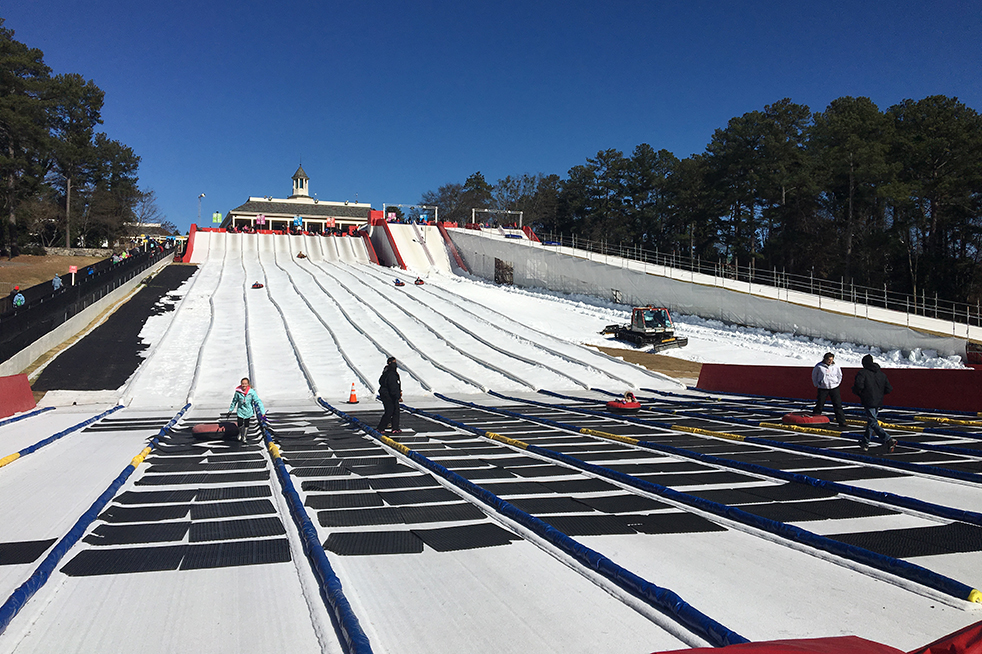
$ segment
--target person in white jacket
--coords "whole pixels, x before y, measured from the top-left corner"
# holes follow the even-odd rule
[[[826,399],[830,399],[834,409],[836,420],[840,428],[847,428],[846,419],[842,408],[841,397],[839,387],[842,380],[842,370],[835,362],[833,353],[829,352],[823,356],[822,361],[815,365],[812,372],[812,381],[817,390],[817,401],[811,415],[822,415]]]

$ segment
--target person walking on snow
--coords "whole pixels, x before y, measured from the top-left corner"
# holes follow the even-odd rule
[[[892,386],[878,364],[875,363],[871,355],[865,355],[862,360],[863,369],[857,374],[851,391],[860,398],[865,411],[867,423],[861,443],[862,450],[867,452],[873,431],[883,439],[884,446],[892,453],[896,446],[896,441],[888,435],[880,425],[878,419],[878,411],[882,407],[884,395],[892,392]]]
[[[817,401],[811,415],[822,415],[826,399],[830,399],[832,404],[837,422],[840,428],[847,428],[846,419],[842,407],[840,388],[842,377],[842,370],[835,362],[833,353],[828,352],[823,357],[822,361],[815,365],[812,372],[812,381],[817,390]]]
[[[236,388],[230,405],[229,412],[236,411],[238,430],[238,438],[239,442],[245,442],[247,433],[250,426],[251,419],[255,414],[253,402],[258,406],[261,416],[266,413],[265,407],[254,389],[250,387],[250,382],[249,378],[243,378],[240,385]]]
[[[384,407],[384,413],[376,430],[382,432],[391,421],[391,434],[402,434],[399,425],[399,404],[402,399],[401,383],[397,368],[397,363],[395,357],[389,357],[381,375],[379,379],[379,395]]]

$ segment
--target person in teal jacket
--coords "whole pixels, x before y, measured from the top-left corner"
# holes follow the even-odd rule
[[[250,387],[250,382],[249,378],[243,378],[240,385],[235,390],[229,409],[229,413],[235,411],[237,417],[238,431],[238,441],[244,442],[250,425],[251,419],[255,414],[253,402],[258,406],[261,416],[266,413],[265,407],[254,389]]]

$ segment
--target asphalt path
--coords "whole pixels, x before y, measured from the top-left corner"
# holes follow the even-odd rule
[[[166,267],[92,332],[62,353],[46,366],[33,386],[34,391],[67,390],[113,390],[122,386],[144,360],[139,354],[149,346],[141,341],[139,335],[148,317],[175,310],[176,301],[166,301],[165,296],[179,287],[197,270],[197,266],[171,265]]]

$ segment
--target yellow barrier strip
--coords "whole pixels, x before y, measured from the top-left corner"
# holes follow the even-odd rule
[[[281,458],[280,452],[278,447],[275,443],[271,442],[268,445],[268,449],[272,458]]]
[[[581,428],[580,433],[597,436],[633,445],[637,445],[640,441],[636,439],[628,437],[616,435],[587,428]]]
[[[880,426],[887,428],[905,431],[918,432],[923,432],[925,428],[917,426],[903,425],[896,424],[879,421]],[[865,425],[865,421],[861,424]]]
[[[486,432],[485,436],[493,440],[502,442],[521,449],[528,449],[528,443],[510,438],[493,432]]]
[[[669,428],[673,430],[686,432],[733,440],[741,441],[745,440],[745,436],[741,435],[724,432],[720,432],[679,425],[673,425]]]
[[[982,603],[982,593],[975,589],[972,589],[967,599],[969,602],[978,603]]]
[[[18,452],[7,456],[0,460],[0,468],[12,462],[20,457],[20,453]]]
[[[397,450],[402,454],[407,455],[411,452],[411,449],[405,445],[398,442],[388,437],[383,435],[380,440],[384,443]]]
[[[142,463],[147,455],[151,452],[151,447],[147,446],[135,457],[131,460],[131,464],[135,469]]]
[[[833,430],[809,427],[805,427],[800,425],[790,425],[782,423],[772,423],[762,422],[758,424],[761,427],[809,433],[831,436],[841,436],[841,432]]]
[[[982,426],[982,421],[962,420],[940,417],[917,415],[915,415],[913,419],[922,421],[961,425],[968,426]]]

